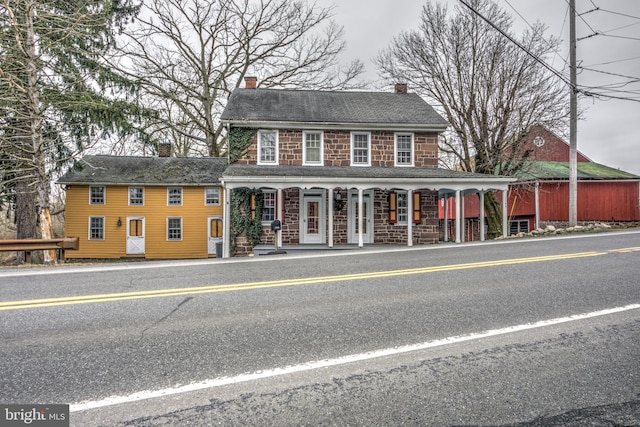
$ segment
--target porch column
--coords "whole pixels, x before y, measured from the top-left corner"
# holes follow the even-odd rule
[[[284,218],[282,217],[283,209],[283,204],[284,200],[283,195],[283,190],[278,188],[277,193],[276,208],[276,212],[275,217],[279,220],[281,224],[284,224]],[[277,237],[277,247],[282,249],[282,229],[276,233]]]
[[[460,190],[456,190],[455,194],[456,214],[455,212],[456,222],[456,233],[455,242],[460,244],[461,240],[460,236],[461,230],[460,221],[461,209],[461,192]]]
[[[503,237],[507,237],[508,235],[508,189],[504,189],[502,193],[502,206],[503,228]]]
[[[449,204],[448,199],[449,201],[449,195],[445,192],[444,199],[444,242],[448,242],[449,240],[448,220],[449,212]]]
[[[407,220],[408,218],[407,225],[407,246],[413,246],[413,190],[407,190]]]
[[[334,210],[333,208],[334,188],[329,188],[328,193],[328,247],[333,248],[334,241],[333,240],[333,222]]]
[[[231,189],[225,186],[224,189],[224,195],[223,218],[223,251],[222,258],[230,258],[230,231],[231,211],[230,207],[231,197]]]
[[[358,187],[358,247],[363,247],[363,193],[363,189]]]
[[[466,237],[466,223],[465,202],[465,194],[463,190],[461,200],[461,242],[465,242],[467,240]]]
[[[539,193],[539,181],[536,181],[535,184],[535,227],[536,231],[540,226],[540,214]]]
[[[485,241],[485,204],[484,199],[485,191],[480,191],[479,196],[480,194],[480,209],[479,220],[480,232],[479,230],[480,236],[480,241]]]

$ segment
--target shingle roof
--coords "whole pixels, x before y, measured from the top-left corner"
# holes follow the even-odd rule
[[[221,117],[221,121],[236,122],[272,122],[383,125],[410,125],[444,129],[449,124],[438,113],[417,94],[409,93],[349,92],[275,89],[248,89],[238,88],[233,92]]]
[[[490,180],[494,178],[504,179],[505,177],[458,171],[432,167],[403,168],[399,167],[365,167],[331,166],[318,167],[314,166],[280,166],[233,164],[228,166],[224,173],[224,177],[241,177],[245,176],[262,177],[312,177],[382,179],[392,178],[423,179],[477,179]]]
[[[77,163],[77,167],[71,170],[57,181],[61,184],[104,184],[127,185],[132,184],[159,185],[176,184],[197,186],[218,183],[227,164],[227,158],[160,157],[115,156],[103,155],[87,155]]]
[[[518,178],[525,181],[539,179],[569,179],[570,167],[568,162],[537,161],[539,162],[533,162],[518,174]],[[590,179],[594,180],[603,179],[640,179],[640,176],[636,175],[600,164],[592,162],[577,162],[577,175],[578,179]]]

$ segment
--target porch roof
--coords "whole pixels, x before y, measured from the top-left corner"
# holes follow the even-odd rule
[[[426,188],[437,190],[445,189],[452,190],[465,190],[469,189],[486,190],[506,190],[509,184],[516,181],[516,178],[464,172],[432,167],[366,167],[344,166],[311,166],[259,165],[232,164],[223,172],[222,182],[229,188],[249,187],[278,189],[295,187],[306,188],[382,188],[415,189]]]

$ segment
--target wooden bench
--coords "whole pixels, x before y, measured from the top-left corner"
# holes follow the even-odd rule
[[[31,254],[32,251],[47,250],[55,250],[57,254],[57,258],[60,262],[65,260],[65,250],[79,250],[79,237],[64,237],[66,238],[43,239],[24,239],[0,240],[0,251],[6,251],[25,252],[25,262],[32,263]]]

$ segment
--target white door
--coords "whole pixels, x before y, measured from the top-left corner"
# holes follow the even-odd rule
[[[223,232],[223,222],[221,217],[208,217],[208,254],[212,255],[216,254],[216,244],[222,242]]]
[[[301,238],[301,244],[318,244],[325,243],[325,224],[324,201],[324,196],[321,194],[315,194],[313,195],[303,195],[301,207],[302,211]]]
[[[363,216],[362,227],[363,243],[373,243],[373,225],[372,221],[373,215],[373,191],[365,191],[363,194]],[[358,237],[358,192],[353,190],[349,192],[348,211],[348,243],[357,244],[359,240]]]
[[[141,254],[145,253],[145,217],[127,217],[127,230],[126,253],[130,255]]]

